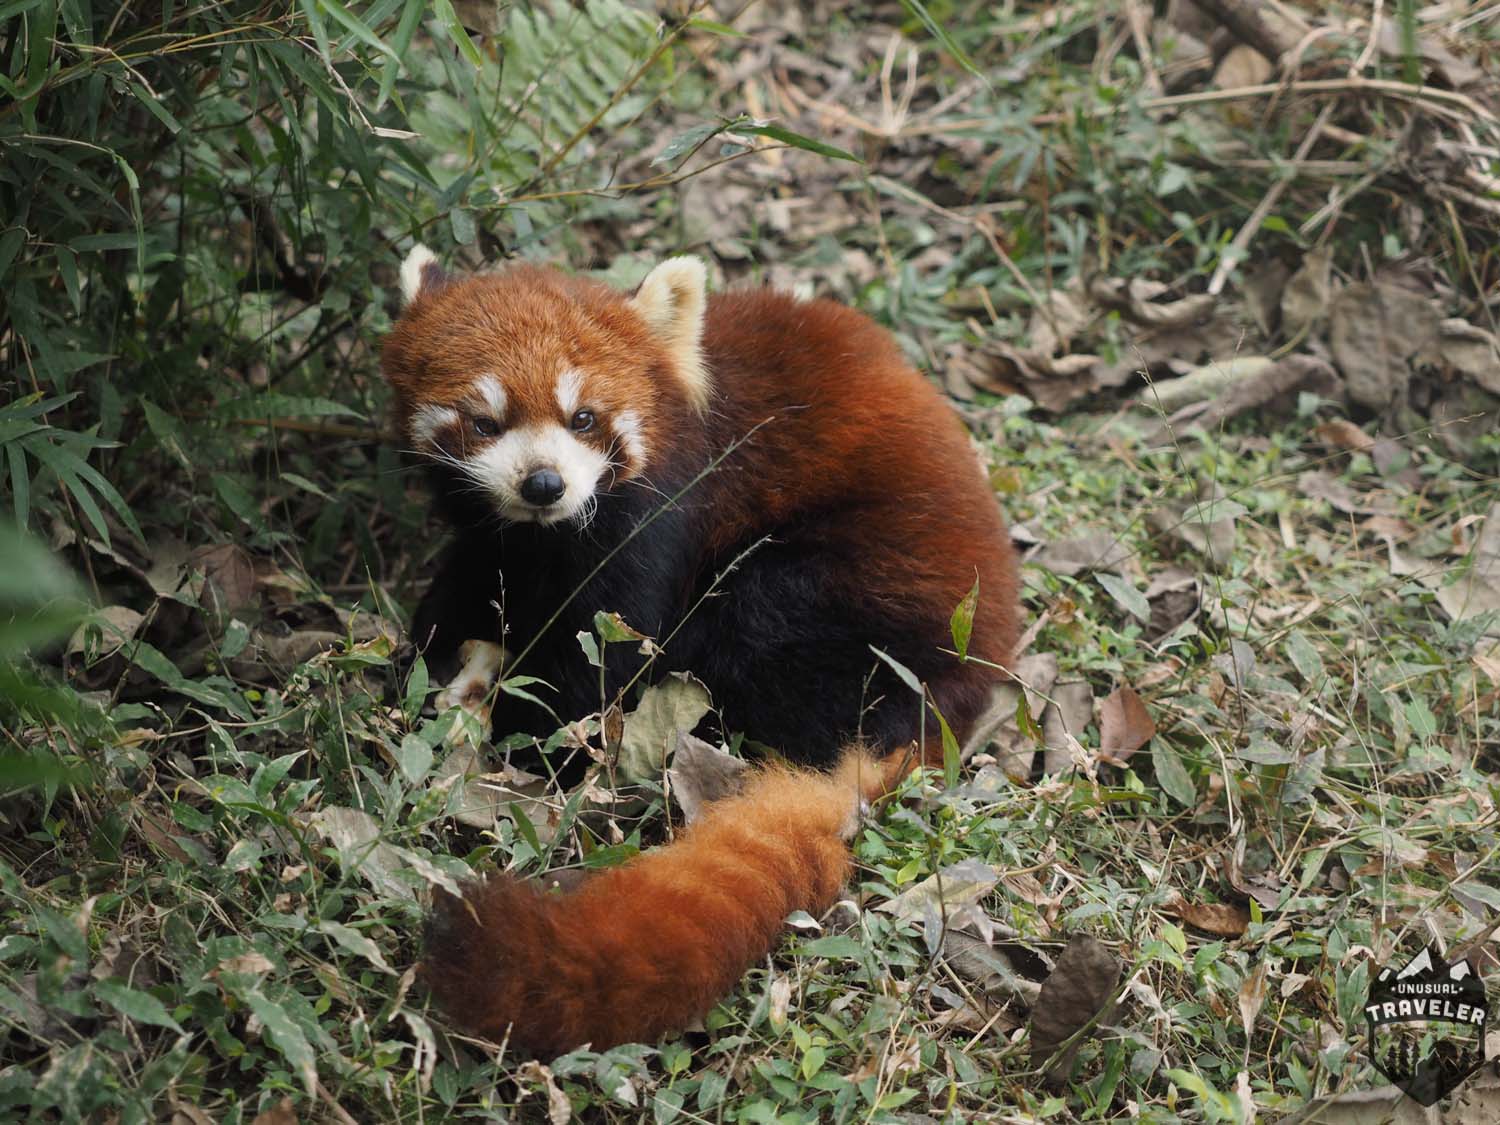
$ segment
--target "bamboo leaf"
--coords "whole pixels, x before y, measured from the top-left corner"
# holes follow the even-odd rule
[[[477,69],[483,66],[483,57],[463,26],[456,13],[450,0],[433,0],[432,6],[435,14],[466,58]]]
[[[738,126],[736,132],[752,135],[767,137],[792,147],[816,153],[823,156],[863,164],[860,158],[844,150],[777,125],[769,124]]]

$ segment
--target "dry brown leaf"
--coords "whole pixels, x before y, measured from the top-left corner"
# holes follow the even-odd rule
[[[1441,1125],[1442,1117],[1437,1111],[1424,1108],[1392,1084],[1368,1089],[1354,1090],[1310,1102],[1299,1112],[1282,1120],[1284,1125]]]
[[[679,732],[692,730],[710,709],[711,701],[707,689],[691,675],[673,672],[665,679],[647,688],[635,710],[625,716],[618,762],[619,769],[626,778],[637,781],[660,779],[668,752],[674,745]]]
[[[1496,642],[1485,648],[1477,645],[1472,657],[1474,664],[1495,686],[1500,687],[1500,642]]]
[[[783,974],[776,974],[770,985],[769,994],[769,1020],[773,1029],[780,1031],[786,1026],[792,989],[791,978]]]
[[[1500,638],[1500,501],[1488,510],[1482,530],[1467,555],[1465,563],[1456,568],[1458,574],[1455,581],[1447,581],[1451,570],[1430,563],[1423,565],[1399,556],[1394,545],[1390,546],[1392,574],[1412,574],[1418,582],[1432,590],[1440,607],[1456,622],[1495,614],[1488,634]]]
[[[1153,577],[1145,592],[1150,608],[1150,617],[1146,631],[1146,638],[1153,641],[1165,636],[1196,615],[1200,611],[1202,600],[1202,584],[1196,573],[1175,565],[1167,565]],[[1153,686],[1161,680],[1152,681],[1143,679],[1138,683],[1143,687]],[[1157,666],[1156,674],[1161,676],[1163,669],[1170,668],[1170,661]]]
[[[1274,871],[1251,875],[1245,874],[1243,866],[1247,840],[1241,835],[1236,838],[1235,848],[1225,854],[1225,870],[1228,881],[1235,891],[1249,899],[1253,898],[1266,910],[1272,909],[1279,903],[1281,891],[1281,881]]]
[[[1002,873],[1001,882],[1008,893],[1034,906],[1045,908],[1060,904],[1061,898],[1046,892],[1034,874],[1028,871]]]
[[[993,339],[985,343],[982,353],[983,361],[990,371],[989,380],[998,386],[1016,386],[1046,410],[1060,412],[1076,400],[1092,394],[1101,387],[1096,370],[1101,360],[1096,355],[1070,355],[1056,357],[1033,348],[1019,348],[1005,340]]]
[[[972,858],[948,866],[915,884],[893,898],[878,904],[874,909],[890,914],[899,919],[919,919],[930,913],[941,914],[967,904],[976,902],[988,895],[997,883],[999,876],[997,868]]]
[[[1455,1094],[1444,1119],[1444,1125],[1491,1125],[1500,1119],[1500,1077],[1493,1063],[1483,1068],[1466,1081]],[[1494,1044],[1486,1047],[1486,1058],[1493,1061],[1496,1057]],[[1487,1044],[1493,1044],[1498,1035],[1492,1032],[1486,1039]]]
[[[698,819],[705,805],[732,795],[741,789],[748,763],[686,732],[679,732],[667,772],[669,791],[681,809],[685,824],[692,824]]]
[[[1100,708],[1100,750],[1103,760],[1122,766],[1128,758],[1148,742],[1156,732],[1156,727],[1143,702],[1135,691],[1127,686],[1120,686],[1104,700]]]
[[[567,1125],[572,1117],[572,1108],[570,1100],[557,1084],[550,1068],[537,1061],[529,1061],[522,1064],[517,1070],[517,1078],[541,1084],[544,1090],[547,1101],[547,1118],[550,1125]]]
[[[1088,283],[1088,296],[1105,308],[1115,310],[1137,325],[1154,329],[1187,327],[1204,319],[1217,305],[1218,297],[1205,293],[1195,294],[1172,301],[1159,302],[1154,299],[1169,291],[1169,287],[1161,282],[1138,277],[1127,279],[1107,278],[1096,274]]]
[[[1118,573],[1134,553],[1128,546],[1110,532],[1101,530],[1082,533],[1067,539],[1047,543],[1028,556],[1026,561],[1058,575],[1072,577],[1091,570],[1106,570]]]
[[[1455,90],[1463,90],[1487,81],[1486,71],[1473,63],[1459,57],[1443,45],[1437,34],[1429,32],[1416,37],[1417,54],[1443,86]],[[1378,49],[1385,58],[1404,62],[1408,55],[1408,48],[1403,37],[1400,20],[1384,20],[1378,24]],[[1424,9],[1420,25],[1426,33],[1427,13]],[[1441,10],[1442,5],[1433,5],[1432,9]]]
[[[1310,499],[1322,500],[1338,511],[1348,514],[1367,515],[1393,515],[1397,510],[1397,504],[1394,498],[1384,490],[1376,490],[1360,493],[1330,473],[1320,470],[1309,470],[1298,475],[1297,484],[1299,491]]]
[[[204,584],[199,594],[200,605],[211,618],[225,622],[236,612],[254,601],[256,581],[254,561],[248,551],[236,544],[219,544],[198,549],[188,557],[188,567],[203,572]]]
[[[975,935],[959,929],[951,929],[943,936],[942,958],[960,977],[976,985],[993,999],[1016,999],[1029,1008],[1035,1008],[1042,985],[1021,975],[1005,951]]]
[[[99,648],[95,655],[101,657],[117,651],[134,637],[144,620],[144,614],[124,605],[112,605],[103,607],[93,612],[85,623],[80,625],[69,640],[66,650],[69,656],[84,653],[91,626],[97,626],[99,633]]]
[[[1292,273],[1290,267],[1279,258],[1270,257],[1246,264],[1240,287],[1261,335],[1268,340],[1274,336],[1281,318],[1281,304]]]
[[[1390,282],[1350,284],[1334,299],[1330,307],[1329,345],[1335,362],[1344,376],[1350,401],[1371,411],[1383,411],[1406,400],[1413,358],[1425,350],[1438,333],[1440,318],[1433,299]]]
[[[258,660],[253,662],[269,665],[272,669],[287,672],[312,659],[320,653],[334,650],[345,640],[344,636],[331,630],[315,629],[298,630],[286,635],[277,635],[257,628],[254,632],[252,641]]]
[[[1370,452],[1373,448],[1376,441],[1350,420],[1336,419],[1320,424],[1315,428],[1315,432],[1324,443],[1333,448],[1357,452]]]
[[[1458,317],[1441,321],[1439,348],[1443,360],[1491,394],[1500,395],[1500,343],[1494,334]]]
[[[1049,775],[1064,773],[1073,767],[1071,739],[1078,741],[1093,718],[1093,688],[1085,681],[1070,681],[1054,685],[1051,703],[1046,707],[1041,723],[1046,747],[1044,770]]]
[[[1041,1068],[1065,1042],[1091,1022],[1111,1000],[1120,977],[1121,963],[1108,948],[1092,937],[1080,936],[1071,940],[1058,958],[1054,969],[1042,986],[1031,1019],[1031,1061],[1033,1068]],[[1065,1079],[1078,1046],[1076,1042],[1048,1071],[1049,1080],[1054,1082]]]
[[[1242,509],[1222,501],[1222,507],[1206,503],[1195,505],[1173,505],[1151,511],[1147,515],[1147,524],[1154,531],[1170,539],[1174,539],[1203,555],[1215,566],[1223,566],[1232,556],[1238,535],[1235,524],[1235,517]],[[1217,510],[1224,513],[1217,518],[1202,518]]]
[[[1289,412],[1303,392],[1338,402],[1344,395],[1343,383],[1331,366],[1315,356],[1298,354],[1289,356],[1273,364],[1251,368],[1225,386],[1224,391],[1211,400],[1189,405],[1161,423],[1159,429],[1147,438],[1154,442],[1168,439],[1178,430],[1215,431],[1229,420],[1252,411],[1259,411],[1269,416]]]
[[[1219,89],[1234,89],[1262,84],[1268,80],[1274,69],[1272,62],[1253,48],[1244,44],[1236,44],[1224,55],[1214,73],[1211,85]],[[1231,107],[1225,111],[1241,122],[1251,120],[1243,107]]]
[[[299,1118],[295,1110],[292,1099],[288,1096],[283,1098],[273,1106],[255,1116],[252,1120],[251,1125],[297,1125]]]
[[[215,966],[210,975],[224,973],[254,975],[274,971],[275,964],[262,954],[253,951],[224,959]]]
[[[1330,270],[1333,248],[1329,245],[1316,248],[1305,255],[1302,264],[1289,280],[1281,296],[1280,308],[1283,333],[1289,337],[1295,337],[1325,315],[1330,301]]]
[[[1255,1021],[1264,1003],[1269,963],[1263,960],[1247,975],[1238,991],[1237,1000],[1242,1028],[1248,1041],[1252,1035]]]
[[[1008,776],[1017,781],[1030,778],[1033,761],[1040,749],[1031,735],[1022,731],[1017,720],[1018,705],[1024,690],[1029,712],[1039,723],[1047,705],[1046,699],[1056,681],[1058,669],[1057,657],[1053,652],[1023,656],[1011,670],[1015,681],[997,685],[983,714],[974,724],[962,751],[963,759],[968,760],[992,744],[997,762]]]
[[[1240,382],[1256,379],[1275,366],[1276,361],[1267,356],[1251,355],[1236,355],[1222,361],[1216,360],[1192,369],[1175,379],[1152,381],[1135,393],[1135,399],[1150,408],[1171,414],[1196,403],[1211,402]]]
[[[142,807],[137,807],[137,826],[143,836],[166,856],[182,863],[193,863],[193,858],[166,830],[152,813],[148,812]]]
[[[1194,928],[1217,936],[1242,937],[1251,921],[1248,911],[1236,905],[1220,903],[1194,903],[1179,895],[1175,899],[1163,905],[1163,909],[1175,915],[1186,924]]]

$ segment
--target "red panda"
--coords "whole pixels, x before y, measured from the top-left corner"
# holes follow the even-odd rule
[[[845,877],[856,810],[898,775],[848,745],[891,756],[916,743],[936,752],[941,743],[934,708],[960,738],[979,713],[1017,641],[1017,561],[998,508],[960,421],[937,392],[905,362],[891,336],[863,315],[828,300],[803,301],[765,288],[707,296],[704,265],[686,256],[661,262],[632,295],[532,264],[460,279],[446,274],[423,246],[402,264],[403,313],[384,343],[382,362],[406,445],[428,462],[439,505],[457,532],[413,621],[413,638],[436,670],[451,666],[462,643],[486,640],[501,673],[539,677],[547,706],[501,692],[493,707],[497,730],[545,735],[565,721],[598,711],[630,683],[688,670],[710,689],[719,733],[739,732],[796,763],[832,773],[763,771],[671,844],[551,897],[503,875],[435,904],[422,970],[437,1003],[462,1027],[542,1053],[654,1038],[701,1017],[772,944],[788,912],[825,910]],[[649,657],[627,644],[607,645],[603,670],[590,664],[577,639],[605,609],[657,642]],[[968,661],[952,654],[950,617],[978,582]],[[876,651],[903,665],[927,686],[920,700]]]

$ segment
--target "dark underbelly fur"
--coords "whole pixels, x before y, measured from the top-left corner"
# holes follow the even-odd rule
[[[505,674],[539,677],[551,687],[532,686],[564,722],[597,712],[639,673],[645,661],[633,644],[606,645],[605,691],[576,638],[580,631],[592,632],[597,611],[617,612],[628,625],[660,642],[664,650],[638,682],[650,683],[673,671],[691,671],[710,689],[718,717],[705,721],[705,734],[742,733],[794,760],[815,765],[832,765],[841,745],[857,735],[874,747],[895,748],[919,738],[938,739],[937,726],[919,700],[870,650],[884,650],[930,685],[949,724],[960,730],[976,717],[988,685],[939,650],[933,624],[849,600],[848,568],[858,562],[819,546],[794,526],[764,540],[747,541],[704,563],[689,510],[663,510],[622,546],[628,535],[660,507],[660,497],[602,496],[600,510],[586,530],[518,525],[484,530],[484,513],[448,510],[462,530],[445,552],[431,587],[416,612],[411,635],[437,681],[457,670],[457,648],[465,639],[501,639],[512,661]],[[502,693],[494,709],[494,734],[549,735],[557,725],[544,709]]]

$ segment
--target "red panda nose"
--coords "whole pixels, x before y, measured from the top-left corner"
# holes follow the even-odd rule
[[[565,493],[565,484],[560,474],[551,469],[537,469],[527,476],[520,485],[520,494],[525,501],[536,506],[546,506],[556,502]]]

